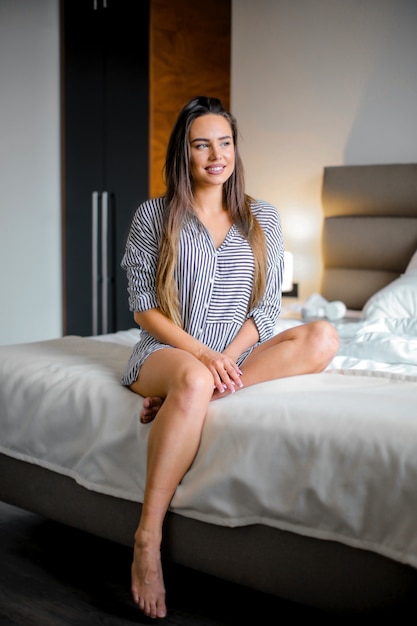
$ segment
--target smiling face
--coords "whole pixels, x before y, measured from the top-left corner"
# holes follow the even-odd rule
[[[191,124],[189,136],[191,161],[190,163],[194,189],[212,185],[223,185],[232,174],[235,166],[235,148],[233,140],[232,129],[229,123],[222,115],[206,114],[195,119]]]

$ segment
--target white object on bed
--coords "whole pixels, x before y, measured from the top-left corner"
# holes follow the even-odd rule
[[[414,263],[415,254],[404,274],[372,296],[365,305],[362,312],[362,319],[352,325],[337,324],[340,340],[340,348],[338,353],[328,369],[357,369],[377,371],[389,371],[413,376],[417,375],[417,267]]]
[[[411,271],[416,270],[417,270],[417,250],[416,250],[413,255],[409,262],[405,271],[405,275],[406,274]]]
[[[405,273],[372,296],[367,302],[363,309],[363,314],[368,320],[383,317],[388,317],[395,320],[409,318],[415,318],[411,321],[416,323],[417,313],[417,257],[414,266],[414,258],[413,256],[411,268],[409,265]],[[417,329],[417,324],[414,328]]]
[[[304,320],[326,318],[331,321],[337,321],[344,317],[346,313],[346,305],[341,301],[334,301],[330,302],[320,294],[314,293],[303,303],[301,311]]]
[[[89,489],[134,500],[139,496],[137,481],[145,465],[137,450],[136,429],[142,399],[120,384],[120,379],[131,351],[131,345],[71,336],[59,339],[0,347],[0,451],[16,458],[34,463],[71,477]]]

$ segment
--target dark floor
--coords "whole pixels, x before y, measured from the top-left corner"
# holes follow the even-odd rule
[[[300,623],[306,619],[321,618],[317,612],[183,568],[165,564],[165,580],[167,591],[168,617],[163,620],[152,620],[145,617],[132,603],[129,592],[131,549],[92,536],[0,502],[0,625],[31,626],[58,626],[62,625],[93,626],[120,626],[136,624],[159,624],[169,626],[235,626],[243,624],[259,625]]]
[[[360,625],[372,626],[387,620],[397,624],[408,624],[417,618],[417,598],[412,594],[410,604],[395,607],[392,612],[383,611],[372,614],[325,613],[291,603],[178,566],[164,564],[167,593],[168,617],[162,620],[147,619],[133,603],[130,596],[130,577],[131,549],[93,536],[0,502],[0,626],[125,626],[153,624],[163,626],[279,626],[320,620],[320,626]]]

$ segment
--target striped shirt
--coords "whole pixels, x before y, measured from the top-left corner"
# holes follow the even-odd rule
[[[206,228],[195,215],[186,216],[180,236],[176,272],[177,283],[184,330],[212,349],[221,352],[227,347],[237,334],[246,319],[252,317],[258,330],[260,343],[271,337],[281,308],[281,290],[284,250],[280,217],[275,207],[263,201],[257,201],[252,204],[252,210],[264,232],[267,244],[268,266],[265,292],[261,302],[255,307],[248,311],[251,294],[254,272],[254,262],[251,248],[236,226],[232,225],[222,244],[216,249]],[[133,218],[121,266],[127,271],[129,302],[130,311],[143,311],[158,307],[156,291],[156,274],[160,239],[165,205],[164,198],[156,198],[145,202],[139,206]],[[134,348],[122,380],[122,384],[129,385],[136,380],[141,366],[149,354],[161,348],[170,347],[160,343],[142,328],[140,338]],[[239,366],[252,350],[253,346],[240,355],[238,362]]]

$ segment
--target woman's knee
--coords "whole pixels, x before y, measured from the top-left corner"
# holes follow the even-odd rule
[[[189,362],[185,363],[173,373],[173,387],[185,394],[204,397],[207,396],[210,398],[213,392],[214,381],[211,372],[201,363],[197,361],[195,362]]]
[[[312,345],[313,350],[319,360],[319,364],[326,365],[331,361],[336,354],[339,348],[339,336],[334,326],[329,322],[325,320],[318,320],[309,324],[309,341]]]

